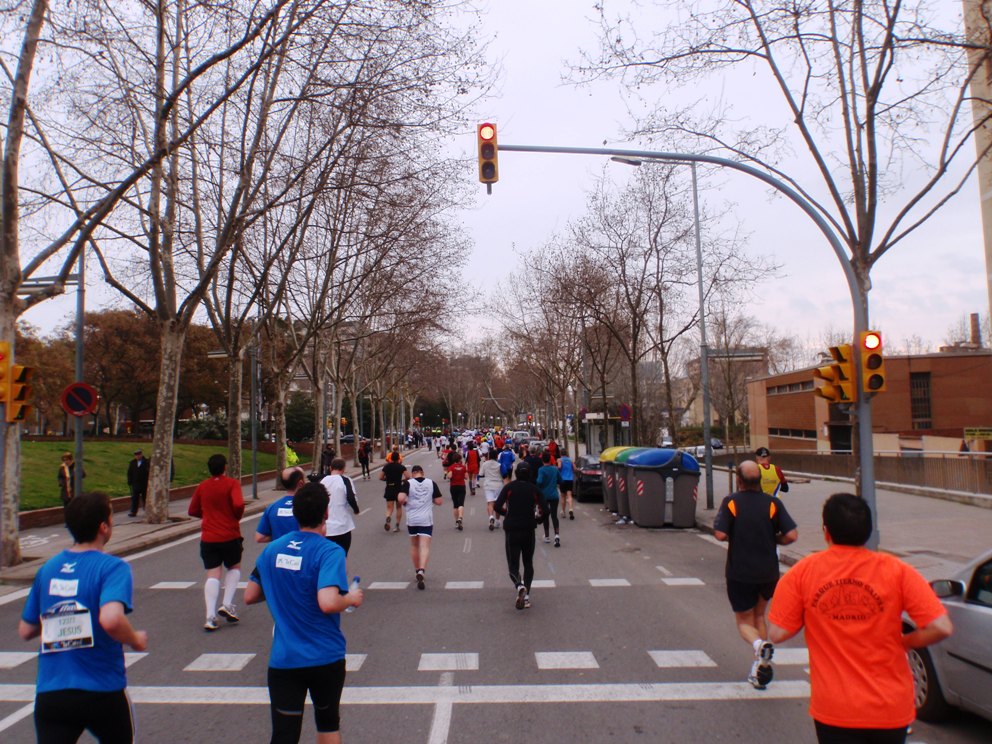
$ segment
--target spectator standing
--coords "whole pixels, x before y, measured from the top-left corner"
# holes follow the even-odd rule
[[[756,459],[761,475],[761,490],[771,496],[777,496],[781,493],[789,493],[789,484],[783,471],[778,466],[771,463],[770,458],[770,450],[766,447],[761,447],[756,450]]]
[[[424,476],[423,468],[419,465],[414,465],[411,470],[412,477],[403,484],[398,503],[406,506],[407,516],[407,527],[411,540],[411,557],[419,590],[425,590],[425,572],[428,565],[433,528],[433,505],[442,505],[442,495],[436,483]]]
[[[358,458],[362,473],[363,479],[367,480],[370,479],[371,446],[368,440],[362,439],[358,448]]]
[[[93,492],[69,500],[65,508],[66,520],[74,545],[51,558],[37,572],[19,622],[19,635],[24,642],[41,636],[34,714],[38,742],[74,742],[88,729],[99,741],[131,743],[134,735],[133,712],[127,694],[123,644],[141,653],[147,649],[147,632],[134,630],[126,615],[132,611],[133,580],[130,566],[119,558],[103,553],[113,533],[112,511],[108,495]]]
[[[504,485],[495,504],[495,511],[504,516],[503,525],[506,557],[510,577],[516,593],[515,608],[521,610],[531,607],[530,592],[534,576],[533,558],[536,545],[535,530],[538,519],[535,513],[535,506],[543,514],[547,512],[548,505],[540,491],[531,481],[526,462],[521,462],[516,468],[516,480]],[[521,560],[523,564],[523,574],[519,573]]]
[[[219,615],[231,623],[239,622],[236,606],[233,601],[241,575],[240,568],[243,546],[239,521],[245,510],[240,481],[226,476],[226,456],[216,453],[208,459],[208,467],[211,477],[201,482],[195,490],[188,509],[188,515],[202,519],[200,553],[206,573],[204,596],[206,612],[205,631],[210,632],[220,629]],[[217,607],[221,587],[222,565],[226,571],[223,576],[223,600],[221,606]]]
[[[145,509],[150,467],[149,461],[143,457],[142,449],[136,449],[132,460],[130,461],[127,472],[127,481],[131,496],[131,507],[128,516],[132,517],[136,516],[139,507]]]
[[[329,475],[331,471],[331,465],[336,456],[336,451],[332,443],[328,442],[322,451],[321,451],[319,464],[320,468],[320,474],[324,476]]]
[[[326,521],[326,537],[341,546],[346,556],[350,549],[352,535],[355,525],[352,514],[359,514],[359,509],[352,480],[344,474],[346,464],[344,458],[335,458],[331,465],[331,473],[321,481],[329,496],[329,503]]]
[[[293,512],[293,505],[295,493],[306,483],[306,476],[302,468],[296,467],[281,471],[281,480],[286,490],[285,495],[268,506],[262,516],[255,534],[255,542],[260,544],[270,542],[298,529],[298,524]]]
[[[363,598],[362,589],[348,590],[345,553],[340,546],[323,538],[329,506],[328,491],[321,484],[309,483],[298,490],[294,498],[293,511],[301,529],[275,540],[262,551],[244,594],[247,604],[266,602],[275,624],[268,669],[268,685],[272,726],[271,742],[299,742],[307,693],[312,699],[318,743],[340,744],[340,701],[346,674],[345,664],[346,642],[340,627],[340,613],[350,607],[361,606]]]
[[[75,492],[75,466],[73,455],[69,452],[64,452],[61,457],[61,461],[57,475],[57,479],[60,491],[60,497],[64,508],[74,498]]]
[[[865,548],[873,527],[869,506],[856,495],[841,493],[829,497],[822,510],[823,532],[827,550],[808,555],[791,568],[779,583],[769,615],[771,642],[782,643],[803,630],[809,654],[811,684],[810,711],[820,744],[900,744],[906,740],[908,727],[915,718],[914,685],[906,654],[907,649],[925,647],[949,637],[953,630],[945,609],[920,573],[894,556]],[[902,616],[906,614],[914,621],[917,629],[904,633]]]

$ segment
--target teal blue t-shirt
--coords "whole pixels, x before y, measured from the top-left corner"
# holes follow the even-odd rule
[[[549,464],[545,464],[538,470],[536,484],[546,499],[550,501],[559,499],[559,494],[557,486],[559,481],[559,472],[557,467]]]

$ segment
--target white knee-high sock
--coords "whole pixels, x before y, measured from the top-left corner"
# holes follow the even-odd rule
[[[241,575],[240,569],[231,569],[226,572],[224,583],[224,592],[223,601],[224,605],[231,605],[233,601]]]
[[[209,619],[216,615],[217,603],[220,590],[220,580],[216,578],[208,578],[205,583],[204,588],[204,594],[206,609],[206,617]]]

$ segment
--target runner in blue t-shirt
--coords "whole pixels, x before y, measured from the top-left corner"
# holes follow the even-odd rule
[[[50,559],[37,573],[19,622],[19,635],[25,641],[41,636],[34,716],[38,741],[76,741],[86,729],[102,742],[131,742],[133,738],[133,715],[127,695],[123,643],[140,652],[147,648],[147,632],[134,630],[126,616],[132,609],[132,576],[130,567],[122,560],[102,552],[112,533],[112,512],[108,495],[94,492],[75,497],[65,508],[65,519],[75,545]]]
[[[306,481],[306,475],[302,468],[294,467],[282,471],[281,479],[287,491],[286,495],[268,506],[262,516],[259,525],[256,530],[255,539],[256,543],[266,543],[300,529],[292,510],[294,494]]]
[[[574,520],[574,504],[573,500],[574,478],[574,466],[572,461],[565,450],[558,460],[558,467],[560,472],[559,489],[561,493],[561,497],[562,519],[566,516],[566,508],[569,520]]]
[[[320,483],[308,483],[294,494],[293,511],[301,529],[275,540],[264,549],[251,576],[244,596],[246,604],[267,603],[275,625],[268,672],[268,683],[273,731],[271,742],[299,742],[304,706],[308,691],[313,702],[316,727],[319,734],[336,734],[340,727],[339,705],[345,677],[345,639],[340,629],[340,613],[349,607],[362,605],[363,594],[360,588],[349,592],[344,549],[323,537],[329,500],[327,490]]]
[[[505,483],[509,481],[512,476],[512,471],[515,460],[516,459],[508,441],[504,443],[504,449],[499,453],[498,458],[500,466],[501,474]]]

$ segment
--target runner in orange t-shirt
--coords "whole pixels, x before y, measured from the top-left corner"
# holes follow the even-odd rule
[[[804,628],[809,655],[811,682],[811,712],[820,744],[875,742],[897,744],[905,741],[908,726],[915,718],[913,682],[905,650],[930,645],[948,637],[953,629],[945,609],[918,571],[893,556],[864,548],[873,528],[869,505],[853,494],[834,494],[823,506],[823,527],[828,549],[804,558],[780,579],[769,612],[770,641],[777,644],[794,636]],[[902,615],[905,611],[918,628],[903,634]]]

